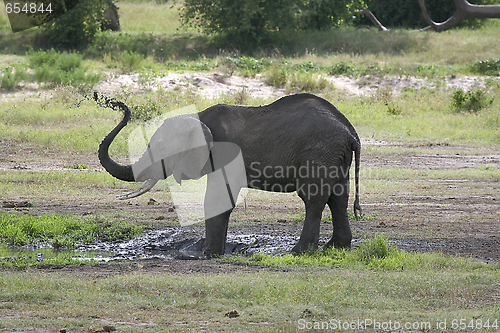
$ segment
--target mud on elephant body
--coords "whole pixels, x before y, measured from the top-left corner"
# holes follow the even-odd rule
[[[121,129],[126,126],[130,118],[130,111],[126,105],[120,102],[115,103],[125,111],[124,119],[108,134],[99,147],[99,158],[104,168],[113,176],[124,181],[146,182],[139,190],[119,198],[128,199],[145,193],[159,181],[173,175],[179,184],[183,179],[196,179],[207,174],[207,189],[205,197],[205,222],[206,230],[205,253],[207,257],[224,254],[229,218],[239,191],[243,187],[279,192],[296,192],[305,203],[306,215],[301,236],[293,251],[300,252],[317,248],[319,237],[322,213],[327,203],[331,211],[334,232],[327,246],[349,247],[352,237],[347,214],[349,191],[349,172],[354,151],[356,193],[354,205],[355,215],[360,211],[358,191],[359,175],[360,141],[354,128],[343,114],[326,100],[310,94],[299,94],[282,98],[269,105],[254,107],[216,105],[196,114],[180,116],[167,119],[152,136],[147,150],[138,161],[130,165],[120,165],[110,158],[108,148]],[[224,172],[224,160],[230,160],[237,152],[241,152],[243,173],[236,177],[230,172]]]

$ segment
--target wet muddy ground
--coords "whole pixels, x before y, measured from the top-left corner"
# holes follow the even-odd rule
[[[389,237],[390,242],[407,251],[433,251],[473,258],[489,262],[500,262],[500,179],[451,179],[444,177],[443,179],[419,180],[406,179],[384,180],[383,183],[397,182],[401,186],[408,184],[408,191],[398,191],[385,190],[381,193],[361,193],[363,213],[370,218],[351,223],[353,233],[353,247],[358,246],[364,238],[379,234]],[[194,260],[202,257],[201,249],[203,244],[204,228],[200,225],[181,227],[175,224],[175,212],[169,212],[172,203],[159,201],[152,205],[134,202],[112,201],[108,203],[80,203],[48,200],[36,202],[36,211],[40,213],[57,212],[77,213],[82,215],[97,214],[134,214],[140,212],[148,219],[156,219],[159,230],[146,231],[141,237],[129,241],[112,243],[99,243],[83,247],[79,250],[103,253],[93,258],[105,262],[118,259],[141,261],[153,270],[169,269],[173,272],[181,273],[213,271],[218,272],[229,268],[208,260]],[[303,225],[299,218],[288,218],[290,212],[303,213],[303,204],[298,198],[288,196],[284,202],[279,196],[276,200],[247,200],[246,208],[238,206],[231,217],[226,254],[262,253],[281,254],[289,252],[299,237]],[[400,168],[414,170],[466,170],[472,168],[500,168],[500,151],[493,149],[484,152],[473,148],[455,147],[441,147],[434,152],[430,149],[415,151],[415,147],[370,141],[364,141],[364,147],[371,147],[383,145],[388,149],[394,149],[394,153],[369,152],[362,154],[362,168],[368,171],[377,168]],[[20,163],[4,158],[0,163],[0,169],[21,171],[47,171],[42,161]],[[322,222],[320,245],[326,243],[331,236],[332,228],[330,223]],[[80,162],[102,171],[93,157],[87,157]],[[58,170],[64,161],[51,164],[50,170]],[[157,198],[163,194],[158,190],[151,193]],[[13,207],[2,209],[10,212],[19,208]],[[283,214],[284,218],[274,218],[275,214]],[[126,264],[122,269],[127,270]]]

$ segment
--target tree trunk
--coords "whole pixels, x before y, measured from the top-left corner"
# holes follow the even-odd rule
[[[104,31],[109,30],[116,31],[121,31],[118,12],[118,8],[114,2],[113,0],[107,0],[108,8],[104,10],[104,19],[102,23],[101,24],[101,29]]]
[[[440,23],[434,22],[430,17],[425,6],[424,0],[419,0],[419,4],[421,8],[424,18],[429,25],[426,29],[432,29],[438,32],[450,29],[458,25],[463,20],[467,18],[478,18],[482,19],[487,18],[500,18],[500,5],[475,5],[471,4],[466,0],[453,0],[457,9],[455,13],[447,21]]]

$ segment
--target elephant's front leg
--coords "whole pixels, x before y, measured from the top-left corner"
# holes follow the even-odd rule
[[[228,185],[229,181],[225,174],[221,172],[215,172],[208,175],[207,180],[207,187],[204,204],[205,216],[206,237],[205,242],[205,255],[209,258],[216,255],[223,255],[225,252],[225,247],[227,235],[228,223],[230,215],[234,207],[240,188]]]
[[[319,240],[321,218],[323,210],[326,204],[327,199],[322,196],[316,196],[312,198],[305,197],[309,194],[299,194],[299,195],[304,201],[306,208],[306,215],[301,235],[299,240],[292,250],[293,252],[298,253],[317,249]]]
[[[232,210],[230,210],[214,217],[205,220],[206,233],[205,246],[205,255],[209,258],[219,255],[223,255],[225,252],[225,247],[227,235],[228,223],[230,215]]]

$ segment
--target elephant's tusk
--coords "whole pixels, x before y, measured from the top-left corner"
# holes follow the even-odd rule
[[[159,181],[156,179],[150,179],[137,190],[128,194],[124,195],[120,195],[116,197],[118,200],[122,200],[129,199],[139,196],[147,192],[155,186],[155,184]]]

